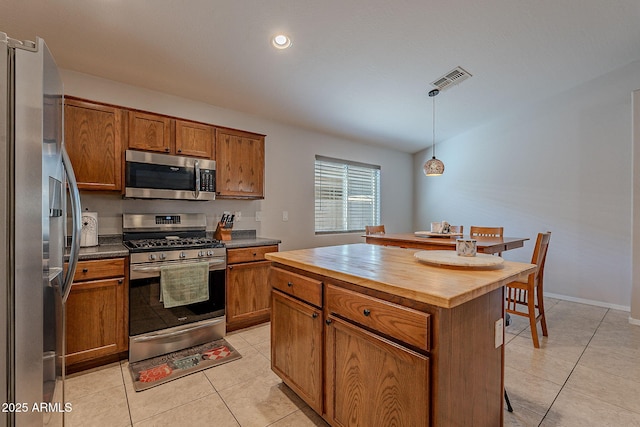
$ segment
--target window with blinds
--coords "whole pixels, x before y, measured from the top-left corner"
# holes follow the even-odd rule
[[[366,164],[320,156],[316,156],[315,163],[315,234],[321,234],[355,232],[363,232],[366,225],[375,225],[380,223],[380,166]]]

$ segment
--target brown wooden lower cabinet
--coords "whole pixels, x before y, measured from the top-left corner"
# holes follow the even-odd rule
[[[66,306],[66,366],[87,362],[126,351],[128,347],[128,310],[126,304],[128,293],[128,282],[126,272],[126,257],[102,260],[79,261],[73,283]]]
[[[494,346],[495,321],[502,317],[504,292],[500,288],[450,309],[411,300],[280,264],[274,264],[269,273],[273,294],[271,353],[272,370],[295,392],[332,426],[444,426],[467,425],[492,427],[502,425],[503,385],[503,345]],[[317,366],[322,353],[322,367]]]
[[[227,332],[269,321],[271,309],[271,287],[268,280],[269,267],[271,263],[264,258],[265,253],[278,251],[278,245],[269,246],[227,249],[226,293],[226,316]]]
[[[318,413],[322,413],[323,384],[322,379],[323,367],[322,360],[323,319],[322,310],[300,301],[285,294],[274,290],[272,294],[272,304],[271,331],[272,337],[277,337],[278,345],[273,347],[271,358],[273,370],[283,378],[286,378],[285,382],[313,409]]]
[[[326,414],[328,420],[333,426],[429,426],[429,358],[352,324],[330,315],[326,329],[326,389],[327,393]]]

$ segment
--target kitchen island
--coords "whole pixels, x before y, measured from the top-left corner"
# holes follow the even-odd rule
[[[504,354],[503,335],[504,285],[518,277],[535,270],[532,264],[509,262],[490,269],[448,268],[424,264],[414,257],[416,250],[363,244],[356,244],[272,253],[265,256],[273,262],[269,276],[272,291],[271,358],[272,368],[285,383],[333,426],[387,426],[391,425],[434,426],[472,425],[492,427],[502,425]]]

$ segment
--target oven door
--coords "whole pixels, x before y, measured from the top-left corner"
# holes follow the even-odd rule
[[[215,161],[210,160],[127,150],[125,157],[125,198],[144,198],[190,200],[215,200]]]
[[[160,277],[159,273],[153,274],[148,273],[151,277],[134,279],[135,264],[131,266],[129,298],[129,335],[134,336],[198,322],[222,316],[225,314],[225,268],[220,269],[213,263],[209,272],[209,297],[207,301],[177,307],[165,308],[161,299]]]

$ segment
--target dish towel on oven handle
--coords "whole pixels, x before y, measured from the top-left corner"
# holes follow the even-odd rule
[[[165,308],[176,307],[206,301],[209,299],[209,288],[208,284],[209,272],[209,262],[198,262],[172,266],[164,266],[161,268],[160,281],[162,302]]]

